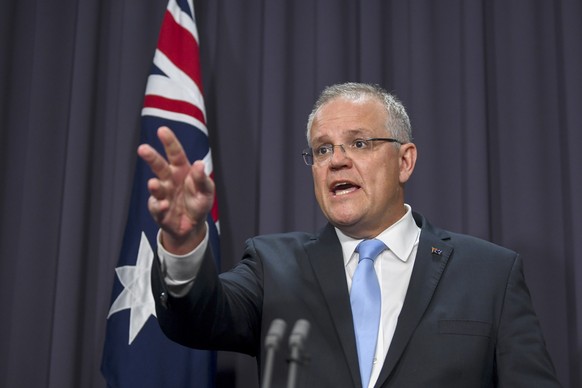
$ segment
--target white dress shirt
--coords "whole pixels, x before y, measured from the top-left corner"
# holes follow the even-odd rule
[[[176,255],[169,252],[163,248],[161,241],[161,231],[158,232],[157,238],[158,256],[160,260],[162,273],[164,274],[164,280],[167,286],[169,293],[176,297],[181,297],[186,295],[190,290],[195,280],[200,268],[203,258],[204,253],[209,241],[208,224],[206,230],[206,234],[202,242],[192,251],[184,255]]]
[[[388,248],[379,255],[374,264],[381,290],[382,303],[381,312],[381,318],[375,355],[369,387],[373,387],[379,375],[393,337],[398,319],[405,297],[412,272],[416,255],[420,233],[420,228],[415,224],[410,205],[404,204],[407,210],[405,215],[398,221],[380,234],[376,238],[384,242]],[[180,256],[171,254],[163,248],[160,239],[160,233],[158,233],[158,253],[162,266],[162,272],[169,291],[173,296],[180,297],[186,295],[190,290],[199,270],[209,238],[208,231],[201,244],[188,254]],[[355,249],[361,240],[351,238],[336,228],[336,232],[342,247],[348,289],[351,289],[352,278],[357,266],[359,256]]]
[[[381,291],[381,323],[379,329],[375,355],[369,387],[373,387],[378,378],[393,337],[400,312],[402,308],[410,280],[418,246],[420,231],[413,218],[410,205],[406,205],[407,213],[397,222],[381,233],[376,238],[384,242],[388,248],[379,255],[374,264]],[[351,290],[352,279],[359,260],[359,256],[355,249],[362,240],[349,237],[336,228],[336,232],[342,246],[348,289]]]

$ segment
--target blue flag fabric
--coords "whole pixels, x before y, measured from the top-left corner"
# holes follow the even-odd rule
[[[162,333],[155,316],[155,307],[150,284],[150,275],[156,244],[157,226],[147,210],[148,191],[146,182],[153,176],[148,166],[138,157],[134,179],[129,212],[112,292],[112,302],[107,322],[107,328],[101,370],[109,386],[125,388],[134,387],[187,387],[198,388],[214,386],[216,355],[212,352],[189,349],[171,341]],[[200,159],[205,161],[207,174],[213,178],[213,167],[209,143],[199,61],[198,37],[192,0],[170,0],[164,16],[151,72],[147,82],[142,118],[141,142],[150,144],[163,154],[163,148],[156,136],[157,129],[165,124],[175,132],[191,161]],[[216,197],[214,207],[208,219],[211,246],[218,261],[219,253],[219,226]]]

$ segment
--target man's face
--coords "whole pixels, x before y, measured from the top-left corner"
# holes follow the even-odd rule
[[[376,236],[399,219],[405,214],[403,186],[412,173],[416,159],[416,148],[411,142],[396,148],[393,143],[375,142],[372,152],[352,154],[348,146],[356,139],[364,139],[378,137],[391,137],[386,129],[387,113],[379,101],[369,98],[353,101],[342,98],[337,98],[322,106],[314,119],[311,131],[311,146],[316,147],[324,144],[345,145],[346,153],[339,147],[335,147],[331,158],[321,164],[314,164],[312,168],[316,198],[324,214],[330,223],[354,238],[371,238]]]

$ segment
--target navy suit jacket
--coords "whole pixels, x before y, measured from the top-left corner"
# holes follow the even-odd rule
[[[521,259],[515,252],[473,237],[452,233],[433,227],[420,214],[413,214],[421,230],[419,246],[409,286],[393,339],[375,387],[559,387],[524,278]],[[264,338],[273,319],[282,318],[290,327],[299,319],[309,320],[311,327],[305,350],[305,362],[300,368],[298,387],[361,387],[352,316],[341,247],[334,229],[329,223],[319,234],[291,233],[256,237],[247,241],[244,257],[232,271],[217,275],[210,247],[206,252],[201,269],[191,290],[185,297],[175,298],[167,294],[157,259],[153,265],[152,284],[159,324],[169,338],[189,347],[242,352],[257,357],[259,372],[264,365]],[[286,338],[276,356],[273,386],[286,386],[288,350]]]

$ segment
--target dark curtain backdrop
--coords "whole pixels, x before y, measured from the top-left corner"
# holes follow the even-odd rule
[[[324,221],[313,198],[310,172],[301,159],[306,118],[317,95],[324,86],[345,80],[378,83],[397,94],[408,107],[419,152],[418,167],[407,189],[407,203],[440,226],[481,237],[521,252],[531,292],[558,374],[565,387],[582,387],[582,249],[576,247],[582,236],[582,6],[579,0],[386,1],[324,0],[255,1],[197,0],[195,4],[201,43],[202,70],[221,215],[223,270],[237,263],[245,239],[256,234],[296,230],[316,231]],[[0,294],[3,305],[0,321],[0,387],[105,387],[99,369],[111,289],[125,222],[137,146],[142,98],[166,0],[1,0],[0,13]],[[252,358],[223,352],[219,356],[219,387],[250,387],[257,377]]]

